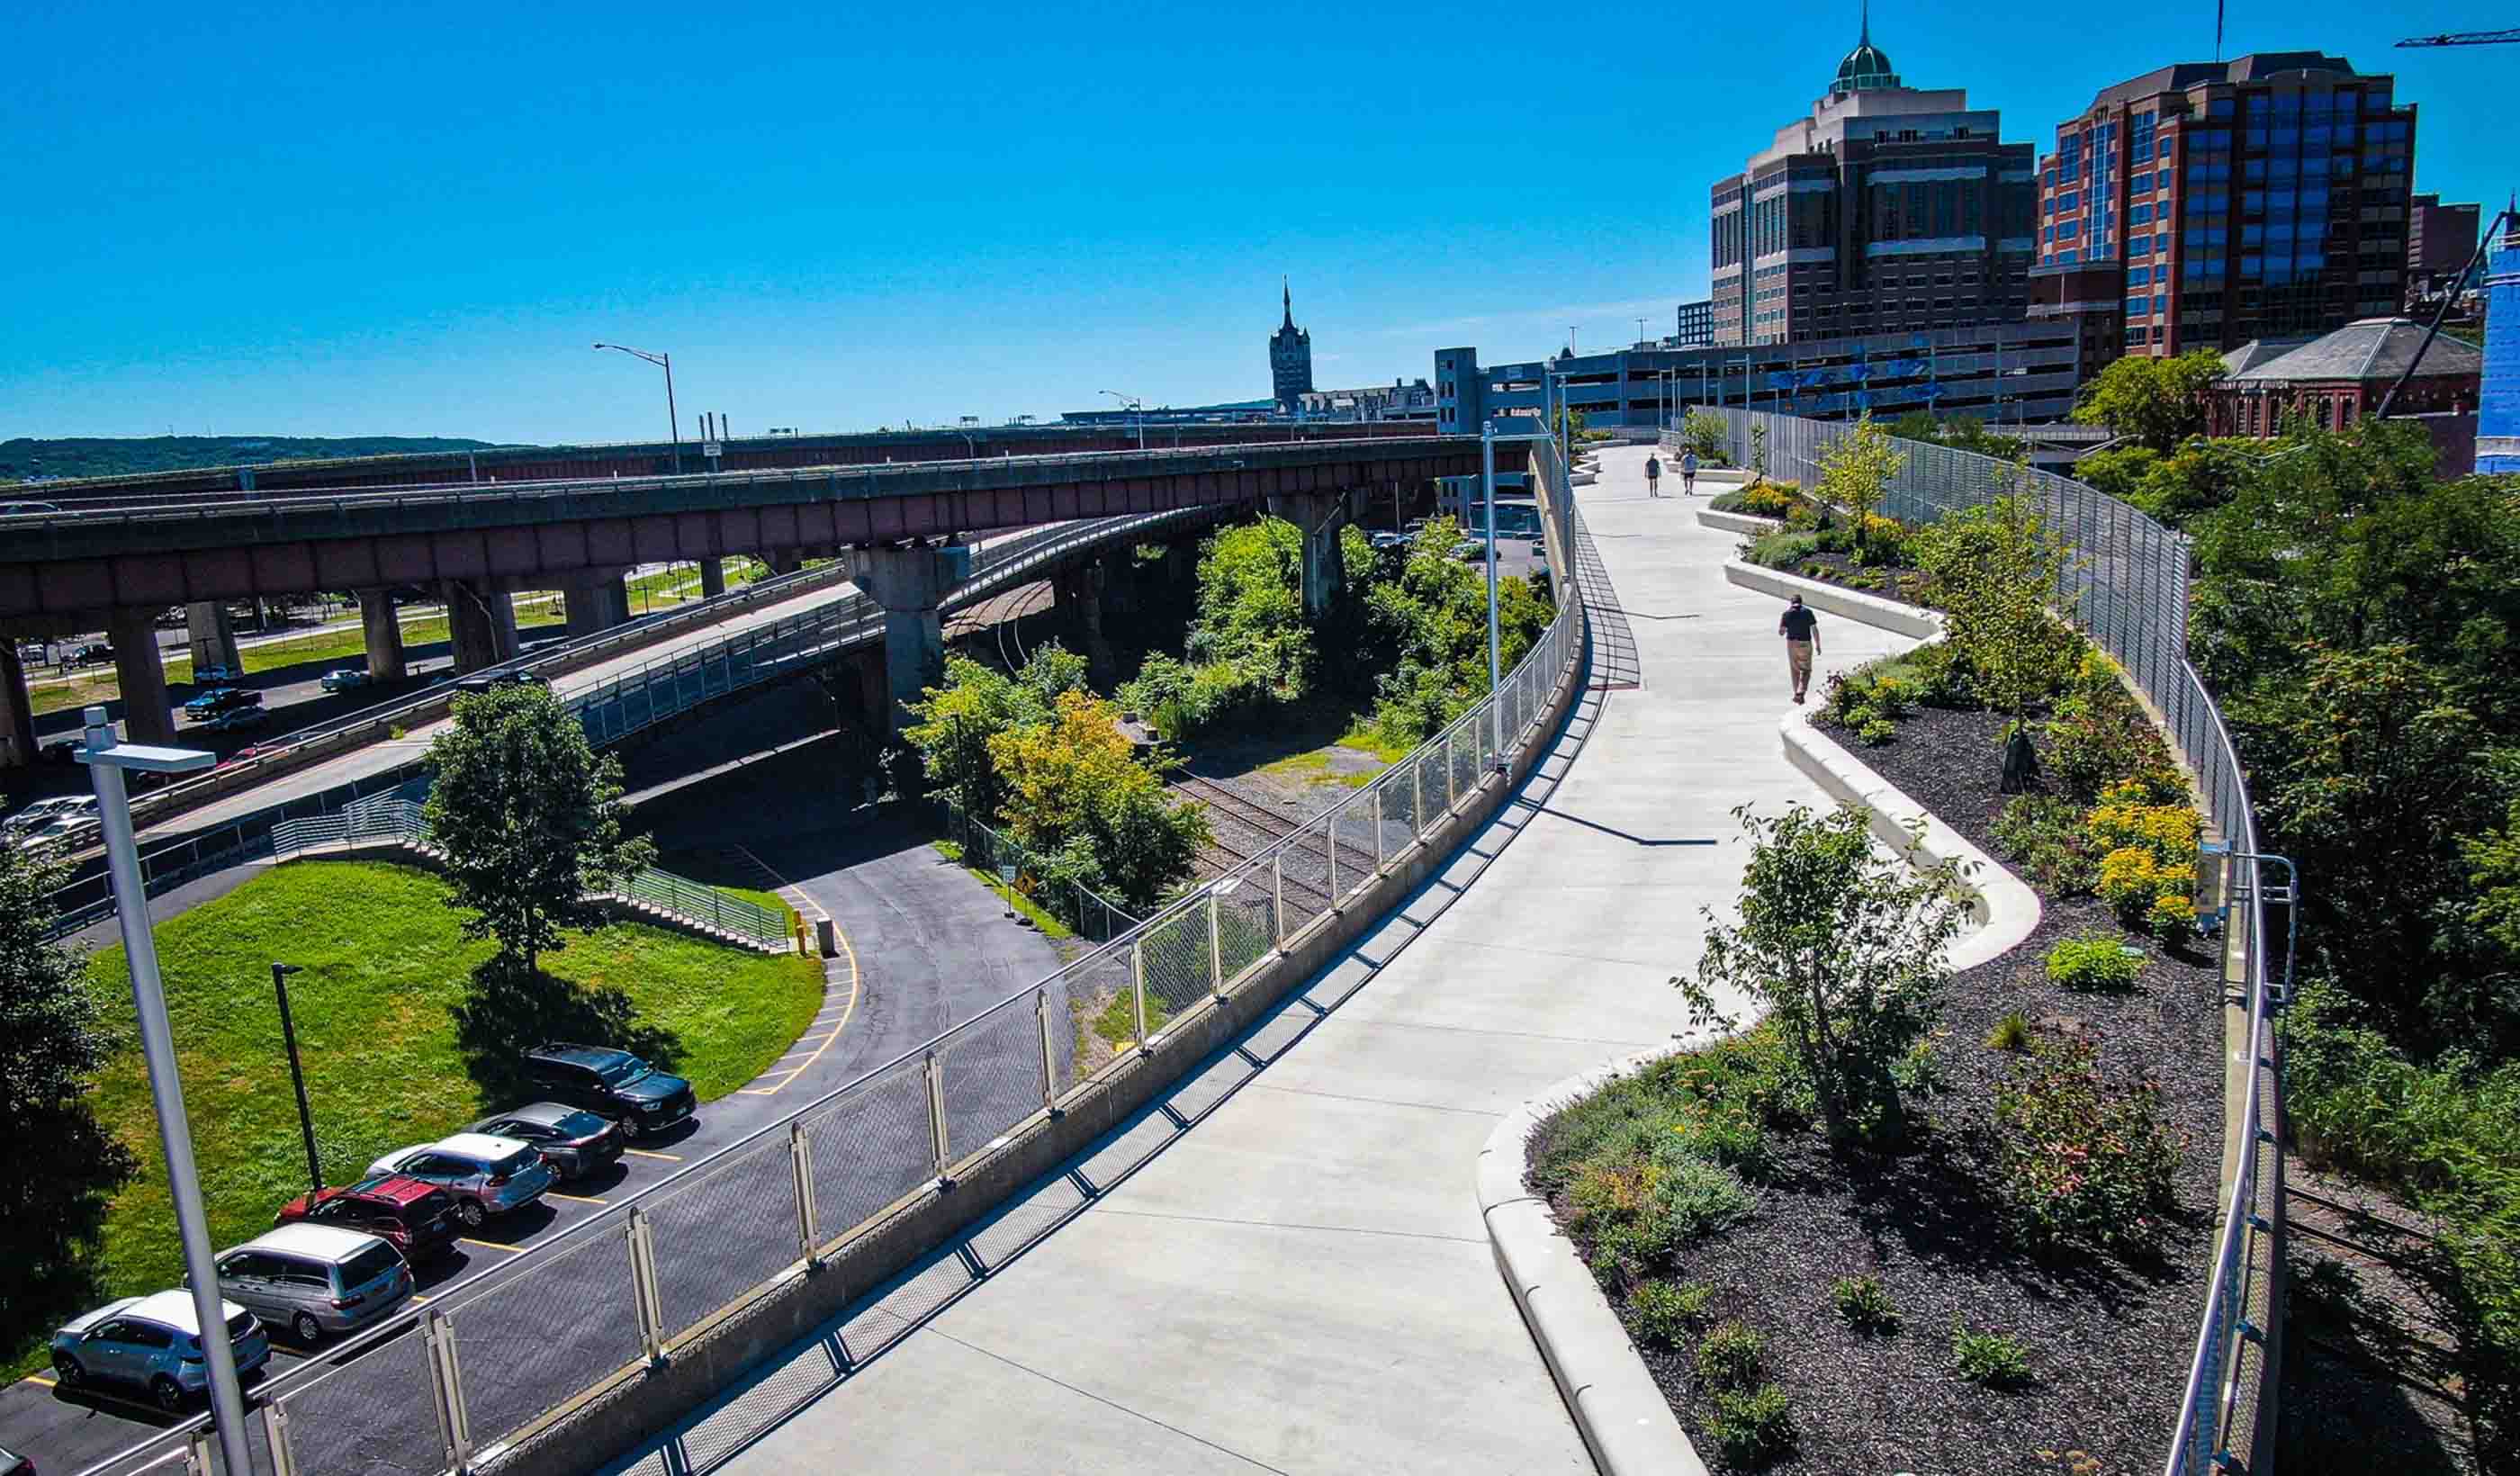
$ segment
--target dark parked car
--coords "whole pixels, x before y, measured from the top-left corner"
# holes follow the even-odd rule
[[[563,1179],[579,1180],[618,1160],[622,1152],[622,1136],[609,1120],[593,1112],[556,1102],[538,1102],[476,1122],[465,1131],[531,1142]]]
[[[414,1263],[451,1248],[457,1237],[454,1198],[438,1186],[403,1176],[381,1176],[291,1200],[275,1217],[275,1226],[305,1222],[360,1231],[386,1239]]]
[[[88,644],[75,648],[69,653],[65,665],[84,665],[110,661],[113,659],[113,649],[109,644]]]
[[[549,678],[530,671],[511,670],[472,674],[461,677],[454,684],[460,694],[475,694],[488,692],[504,686],[536,686],[548,688]]]
[[[534,1088],[556,1101],[586,1108],[618,1124],[624,1138],[633,1140],[689,1117],[697,1102],[690,1085],[685,1079],[657,1070],[632,1053],[607,1048],[552,1043],[528,1052],[522,1065]]]
[[[21,1455],[4,1447],[0,1447],[0,1476],[37,1476],[35,1464],[30,1457]]]
[[[183,704],[183,709],[189,717],[200,720],[235,709],[260,706],[263,700],[262,693],[256,691],[228,687],[218,687],[198,693]]]

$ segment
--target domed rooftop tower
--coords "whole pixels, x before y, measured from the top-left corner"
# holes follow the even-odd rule
[[[1862,91],[1899,87],[1903,85],[1888,56],[1870,41],[1868,31],[1868,0],[1866,1],[1859,45],[1842,60],[1829,90],[1831,98]]]

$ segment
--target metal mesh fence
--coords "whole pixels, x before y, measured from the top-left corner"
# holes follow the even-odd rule
[[[611,1371],[638,1359],[642,1350],[625,1231],[615,1223],[569,1245],[555,1245],[538,1252],[449,1313],[460,1353],[466,1406],[476,1445],[487,1445],[512,1433]]]
[[[774,1136],[711,1165],[706,1173],[681,1185],[660,1199],[646,1203],[664,1333],[668,1340],[799,1258],[802,1253],[791,1151],[786,1139]]]
[[[951,1149],[958,1156],[971,1152],[1043,1106],[1042,1038],[1031,991],[1012,998],[957,1028],[938,1046]]]
[[[810,1141],[818,1224],[826,1240],[864,1221],[935,1175],[930,1146],[929,1111],[922,1059],[914,1055],[882,1069],[805,1120]]]
[[[312,1476],[342,1472],[373,1472],[400,1476],[436,1476],[444,1469],[442,1438],[435,1415],[427,1345],[416,1325],[367,1351],[342,1367],[288,1395],[282,1404],[289,1432],[288,1444],[298,1470]]]
[[[1149,1033],[1159,1030],[1175,1015],[1215,992],[1208,925],[1209,894],[1203,891],[1151,921],[1138,937],[1139,967],[1147,997],[1147,1023]]]

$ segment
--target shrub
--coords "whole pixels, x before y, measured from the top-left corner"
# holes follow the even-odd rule
[[[1900,661],[1914,684],[1918,700],[1924,705],[1967,710],[1978,705],[1968,667],[1957,649],[1944,641],[1935,641],[1908,652]]]
[[[2092,1046],[2079,1040],[2037,1042],[1998,1094],[2000,1185],[2012,1229],[2021,1242],[2044,1253],[2074,1245],[2114,1252],[2138,1252],[2155,1242],[2172,1200],[2172,1177],[2180,1154],[2162,1118],[2157,1089],[2148,1082],[2122,1089],[2103,1082]]]
[[[1702,1280],[1678,1283],[1657,1279],[1640,1281],[1630,1292],[1628,1305],[1630,1325],[1641,1340],[1662,1347],[1677,1347],[1703,1322],[1714,1289]]]
[[[2062,897],[2089,893],[2097,881],[2098,863],[2083,825],[2080,807],[2052,795],[2021,795],[2007,802],[1993,827],[1999,848],[2041,887]]]
[[[1875,718],[1861,725],[1857,730],[1858,736],[1867,746],[1882,746],[1892,741],[1896,735],[1895,725],[1885,718]]]
[[[2200,823],[2196,812],[2184,803],[2157,803],[2150,798],[2153,791],[2145,780],[2129,779],[2110,785],[2101,792],[2098,803],[2084,819],[2095,849],[2104,854],[2128,847],[2145,848],[2164,868],[2192,863],[2196,856]]]
[[[1822,547],[1819,535],[1807,531],[1779,530],[1762,535],[1750,541],[1744,555],[1751,563],[1778,569],[1801,569]]]
[[[1750,1106],[1738,1101],[1691,1101],[1681,1108],[1681,1120],[1652,1150],[1654,1160],[1667,1168],[1683,1161],[1712,1164],[1736,1171],[1744,1178],[1763,1181],[1771,1172],[1773,1156],[1768,1139]]]
[[[2097,893],[2114,908],[2123,923],[2131,928],[2145,928],[2164,900],[2183,909],[2191,907],[2195,877],[2194,865],[2164,866],[2153,850],[2139,846],[2127,846],[2108,852],[2100,861],[2096,886]]]
[[[1724,1461],[1749,1470],[1764,1466],[1791,1449],[1796,1439],[1788,1398],[1772,1383],[1753,1392],[1720,1391],[1713,1396],[1705,1425]]]
[[[2017,1009],[2004,1014],[1989,1032],[1986,1043],[1989,1049],[2009,1052],[2024,1052],[2030,1050],[2034,1042],[2033,1030],[2026,1016]]]
[[[1955,1369],[1962,1379],[1991,1388],[2016,1388],[2028,1383],[2032,1375],[2026,1352],[2016,1340],[1999,1333],[1972,1331],[1956,1319],[1953,1333]]]
[[[2139,953],[2131,953],[2116,937],[2088,928],[2053,945],[2045,959],[2049,980],[2071,990],[2121,994],[2133,989],[2146,962]]]
[[[1734,1170],[1695,1158],[1683,1157],[1650,1165],[1652,1204],[1648,1219],[1665,1248],[1690,1244],[1750,1216],[1756,1203]]]
[[[1849,1325],[1859,1332],[1884,1334],[1895,1330],[1900,1320],[1895,1303],[1875,1276],[1841,1277],[1833,1283],[1830,1292],[1830,1303]]]
[[[2132,778],[2144,781],[2147,804],[2180,799],[2183,791],[2168,749],[2139,706],[2121,684],[2116,663],[2095,649],[2087,649],[2050,719],[2043,725],[2044,758],[2064,792],[2079,803],[2094,803],[2104,788]]]
[[[2192,935],[2195,927],[2194,904],[2191,898],[2173,893],[2156,897],[2144,919],[2144,928],[2167,949],[2183,948]]]
[[[1740,1389],[1749,1387],[1760,1375],[1764,1351],[1764,1338],[1736,1318],[1718,1324],[1705,1334],[1695,1351],[1695,1365],[1701,1381],[1712,1389]]]

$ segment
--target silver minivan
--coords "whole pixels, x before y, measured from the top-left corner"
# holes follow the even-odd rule
[[[275,1326],[286,1326],[297,1344],[310,1347],[326,1335],[352,1331],[391,1313],[413,1294],[416,1284],[401,1252],[383,1238],[336,1227],[300,1223],[287,1225],[221,1255],[217,1261],[221,1293]]]

